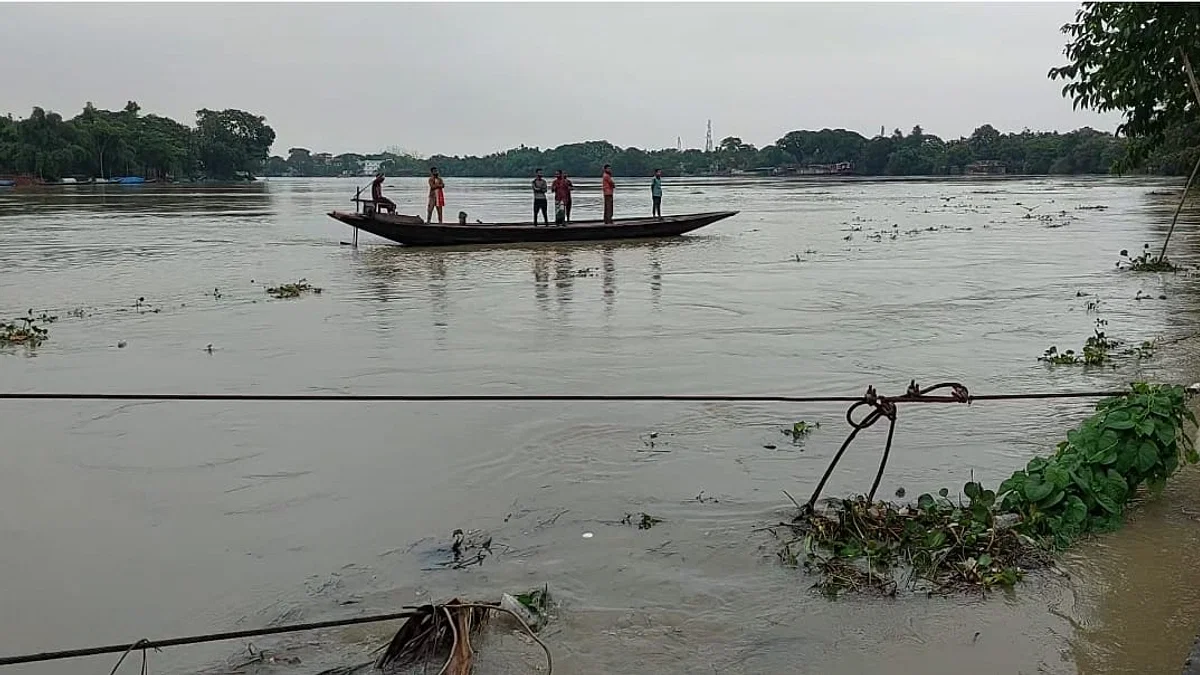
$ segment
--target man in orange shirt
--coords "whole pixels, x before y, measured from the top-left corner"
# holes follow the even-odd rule
[[[436,208],[439,223],[443,223],[443,210],[445,205],[444,188],[444,182],[439,173],[437,167],[431,167],[428,181],[429,185],[429,196],[426,222],[432,222],[432,215]]]
[[[603,198],[603,222],[610,225],[613,221],[613,212],[615,185],[612,177],[610,165],[605,164],[603,168],[602,186]]]

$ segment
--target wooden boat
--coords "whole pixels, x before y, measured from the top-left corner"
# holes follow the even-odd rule
[[[407,246],[449,246],[453,245],[614,240],[640,238],[663,238],[681,235],[735,215],[738,211],[727,211],[668,216],[661,218],[622,218],[606,224],[599,220],[575,221],[567,225],[534,225],[530,223],[506,223],[442,224],[426,223],[417,216],[383,214],[367,209],[365,213],[329,212],[329,216],[354,228],[364,231]]]

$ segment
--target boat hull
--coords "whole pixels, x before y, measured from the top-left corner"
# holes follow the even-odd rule
[[[375,235],[408,246],[441,246],[611,240],[647,238],[663,238],[681,235],[735,215],[737,211],[730,211],[668,216],[661,219],[645,218],[618,219],[606,224],[601,221],[579,221],[563,226],[535,226],[530,223],[461,224],[441,224],[423,223],[419,217],[401,215],[345,213],[334,211],[329,216],[346,224]]]

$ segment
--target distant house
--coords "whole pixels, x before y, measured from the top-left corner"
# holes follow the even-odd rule
[[[966,170],[966,175],[1002,175],[1006,174],[1006,164],[998,160],[980,160],[967,165]]]
[[[384,160],[376,159],[365,159],[362,163],[362,171],[363,175],[373,175],[377,173],[382,165]]]
[[[844,175],[852,173],[854,168],[852,162],[839,162],[834,164],[815,164],[801,165],[795,164],[778,167],[772,171],[776,175]]]

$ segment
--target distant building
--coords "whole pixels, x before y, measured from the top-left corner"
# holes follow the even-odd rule
[[[852,162],[839,162],[834,164],[817,164],[801,165],[795,164],[778,167],[771,172],[777,175],[844,175],[851,174],[854,168]]]
[[[365,159],[362,163],[362,169],[363,175],[373,175],[378,172],[383,163],[383,160],[373,159]]]
[[[1006,174],[1006,164],[998,160],[980,160],[967,165],[966,170],[966,175],[1002,175]]]

